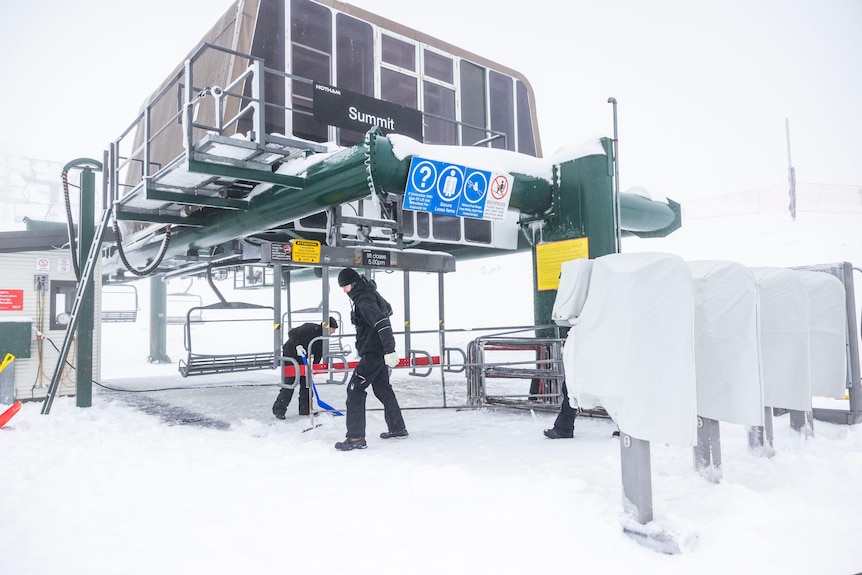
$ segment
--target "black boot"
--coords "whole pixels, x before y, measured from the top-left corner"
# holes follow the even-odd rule
[[[405,438],[409,435],[407,429],[403,429],[399,431],[389,431],[381,433],[380,436],[381,439],[398,438]]]
[[[285,419],[286,410],[291,400],[294,391],[290,389],[281,389],[272,407],[272,414],[278,419]]]
[[[552,439],[567,438],[573,438],[573,431],[561,431],[555,427],[548,429],[544,430],[544,435],[548,438]]]
[[[335,449],[343,451],[349,451],[355,449],[365,449],[367,446],[366,440],[363,438],[346,438],[344,441],[335,443]]]

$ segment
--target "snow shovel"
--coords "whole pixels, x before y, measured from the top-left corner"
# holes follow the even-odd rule
[[[22,401],[15,401],[11,406],[0,414],[0,429],[22,408]],[[0,365],[0,373],[10,364],[15,360],[15,356],[8,352]]]
[[[9,353],[8,352],[0,365],[0,373],[4,370],[6,366],[14,361],[15,357],[13,354]]]
[[[306,354],[304,351],[301,353],[303,362],[306,368],[306,376],[307,380],[310,385],[315,398],[318,404],[321,408],[331,412],[335,416],[343,416],[344,414],[336,410],[331,406],[321,400],[313,380],[312,373],[312,368],[308,363]],[[309,416],[312,426],[303,430],[303,432],[309,431],[314,428],[323,425],[321,424],[314,424],[313,421],[314,413],[309,409]]]
[[[10,407],[0,414],[0,428],[6,425],[7,422],[21,409],[22,405],[22,401],[15,401]]]

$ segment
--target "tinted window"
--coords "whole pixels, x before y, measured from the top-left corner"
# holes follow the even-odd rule
[[[484,128],[486,115],[485,100],[485,69],[469,62],[462,60],[460,68],[461,94],[461,119],[463,123],[473,127],[463,126],[462,131],[461,145],[470,145],[487,137],[485,130],[476,128]]]
[[[514,132],[514,111],[513,82],[510,77],[491,70],[490,75],[491,128],[495,133],[504,132],[505,137],[492,141],[491,145],[495,148],[515,149]]]
[[[531,110],[526,87],[521,81],[518,81],[516,89],[517,97],[518,123],[518,152],[536,156],[536,148],[533,133],[532,117],[530,111]]]
[[[304,0],[294,0],[291,4],[291,73],[300,77],[325,83],[330,83],[330,68],[332,37],[332,23],[329,8]],[[312,98],[313,92],[311,84],[295,80],[291,82],[292,88],[291,106],[294,110],[292,114],[293,132],[295,136],[315,141],[324,141],[328,139],[328,127],[313,120],[312,114]]]
[[[405,237],[409,237],[414,235],[414,222],[415,212],[408,210],[402,210],[402,232]]]
[[[384,35],[381,38],[382,61],[415,72],[416,68],[415,56],[416,56],[415,46],[409,43]]]
[[[337,62],[337,86],[351,91],[374,97],[374,83],[373,40],[372,29],[369,24],[343,14],[338,14],[336,18]]]
[[[440,240],[461,241],[461,218],[451,216],[432,214],[433,230],[433,237]]]
[[[332,42],[331,17],[329,9],[321,5],[305,0],[294,0],[292,4],[291,17],[291,42],[309,47],[330,54]]]
[[[430,235],[430,214],[426,212],[416,212],[416,235],[421,238],[428,238]]]
[[[426,76],[440,80],[449,84],[453,84],[453,63],[452,59],[430,51],[424,50],[424,73]]]
[[[373,32],[369,24],[340,13],[336,17],[336,85],[341,88],[369,96],[374,96]],[[363,141],[365,134],[341,128],[338,132],[337,142],[343,146],[351,146]]]
[[[464,221],[464,234],[467,241],[486,244],[490,244],[492,239],[492,224],[490,221],[465,218]]]
[[[457,133],[455,121],[455,90],[426,81],[423,84],[424,110],[426,114],[424,118],[424,142],[431,144],[457,144]],[[442,117],[446,119],[435,118],[430,115]]]
[[[416,78],[390,69],[381,69],[381,96],[383,100],[416,109],[418,108],[418,99],[417,82]]]
[[[292,84],[293,95],[292,100],[293,110],[293,132],[295,136],[315,141],[326,141],[328,137],[328,130],[327,126],[315,121],[312,115],[313,109],[313,88],[311,84],[294,80]],[[329,84],[329,56],[294,45],[292,57],[294,75]]]

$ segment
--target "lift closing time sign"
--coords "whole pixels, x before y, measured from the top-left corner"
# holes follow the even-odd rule
[[[512,176],[414,156],[411,162],[403,203],[403,209],[443,215],[498,221],[504,220],[511,196]]]

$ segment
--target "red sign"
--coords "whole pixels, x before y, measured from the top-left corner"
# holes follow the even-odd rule
[[[16,290],[0,289],[0,311],[19,311],[23,310],[23,294],[24,290]]]

